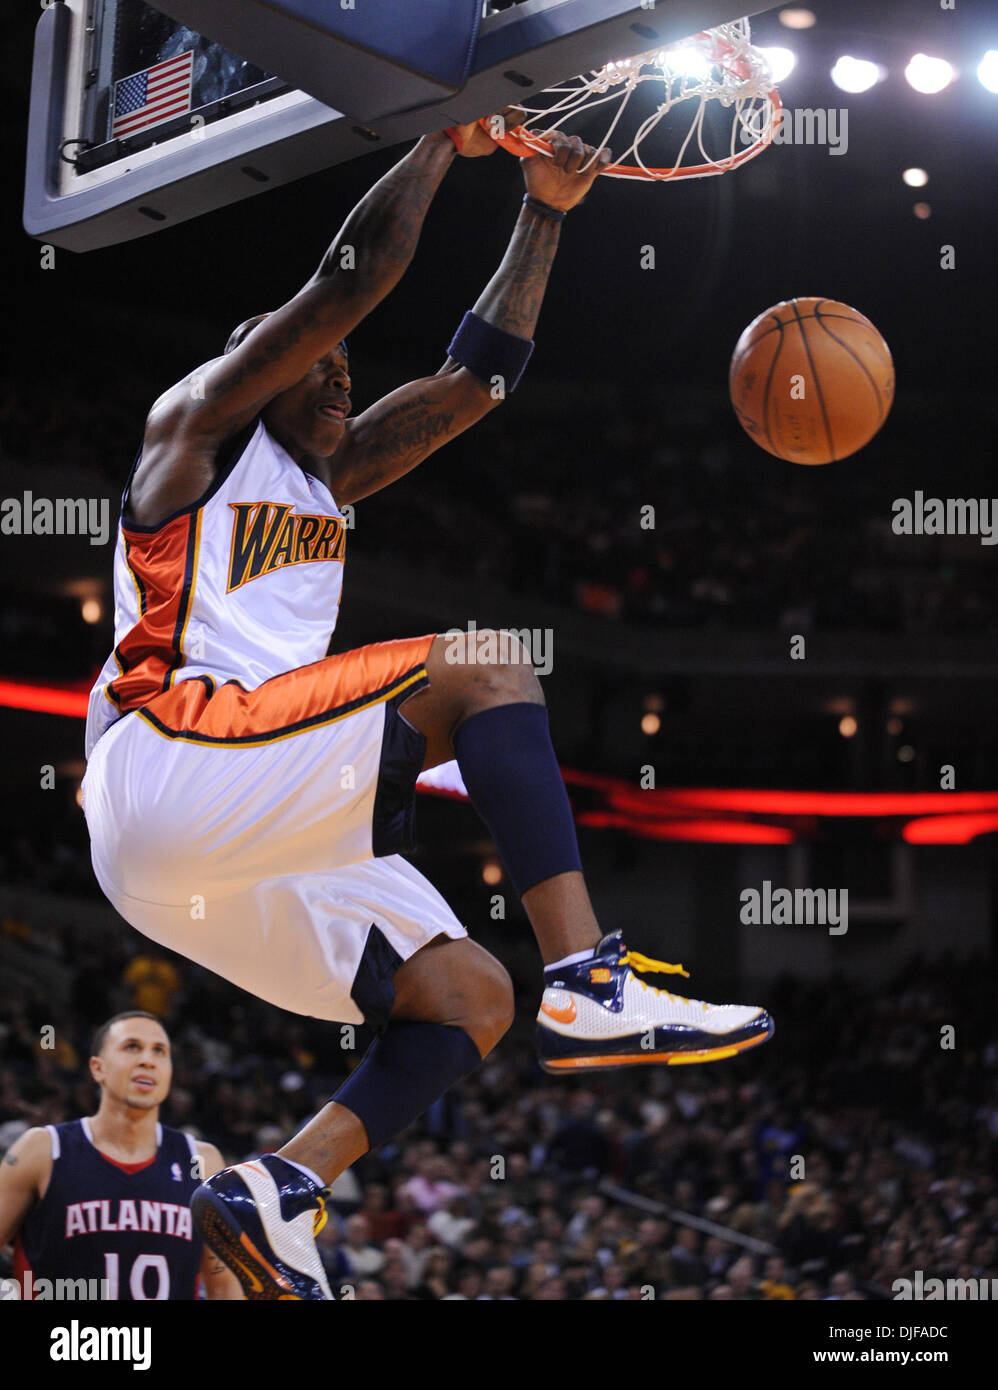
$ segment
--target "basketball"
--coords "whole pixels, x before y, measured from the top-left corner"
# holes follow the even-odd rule
[[[894,371],[890,349],[874,325],[858,311],[839,301],[812,297],[780,302],[756,317],[742,333],[733,352],[729,372],[729,392],[738,421],[757,444],[779,458],[805,465],[820,465],[847,458],[866,445],[883,425],[893,401]]]

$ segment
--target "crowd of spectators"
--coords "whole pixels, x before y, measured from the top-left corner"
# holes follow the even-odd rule
[[[758,1053],[712,1066],[551,1079],[536,1066],[530,1037],[535,1000],[522,990],[515,1028],[482,1065],[396,1140],[360,1161],[336,1183],[320,1245],[332,1284],[343,1296],[364,1299],[873,1299],[889,1297],[898,1278],[998,1278],[998,1194],[994,1179],[998,1124],[998,1033],[994,1021],[994,967],[979,961],[912,966],[887,990],[844,987],[781,983],[768,1000],[780,1025],[775,1039]],[[96,1092],[86,1067],[92,1029],[118,1008],[155,1005],[171,1032],[176,1074],[163,1119],[217,1143],[230,1163],[279,1147],[330,1096],[367,1045],[366,1033],[280,1013],[192,965],[109,929],[78,938],[71,994],[57,1007],[42,987],[0,994],[0,1150],[25,1128],[94,1112]],[[58,956],[58,943],[7,917],[0,948]],[[43,1048],[41,1029],[54,1023],[56,1038]]]
[[[659,412],[554,411],[517,431],[495,417],[480,425],[473,458],[448,473],[443,489],[407,482],[375,500],[371,523],[360,514],[354,544],[404,555],[413,564],[432,562],[605,618],[680,628],[702,627],[860,629],[903,632],[994,630],[998,623],[987,550],[977,537],[908,537],[893,534],[893,501],[919,487],[901,450],[879,457],[876,473],[854,462],[834,472],[752,460],[719,411],[728,408],[722,400],[664,428]]]
[[[45,834],[36,829],[33,834],[16,833],[0,837],[0,884],[12,887],[34,888],[68,894],[101,898],[101,891],[94,876],[84,829],[80,824],[81,817],[66,810],[59,822],[54,818],[45,828]]]
[[[991,488],[971,456],[960,459],[967,476],[953,480],[913,473],[907,447],[931,455],[931,440],[913,421],[896,427],[893,447],[878,451],[876,470],[855,459],[823,470],[776,463],[742,439],[723,395],[680,411],[676,405],[620,398],[579,386],[578,399],[533,392],[529,413],[494,413],[420,472],[362,505],[349,544],[371,555],[530,594],[605,619],[679,628],[871,629],[904,633],[998,631],[998,612],[987,547],[976,537],[895,536],[892,502],[915,491],[988,497]],[[122,389],[96,397],[71,371],[61,377],[57,405],[43,380],[24,391],[0,390],[0,454],[32,466],[40,489],[48,464],[77,465],[93,472],[95,488],[116,502],[141,434],[141,401],[156,397],[163,385],[133,364],[123,370]]]

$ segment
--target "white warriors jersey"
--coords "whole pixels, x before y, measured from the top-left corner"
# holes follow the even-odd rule
[[[251,690],[272,677],[324,658],[336,622],[341,595],[346,523],[326,485],[302,469],[256,419],[219,452],[215,482],[199,500],[151,528],[124,519],[136,459],[123,496],[114,557],[115,646],[90,694],[85,749],[88,760],[99,738],[120,717],[182,681],[201,678],[210,689],[232,679]]]

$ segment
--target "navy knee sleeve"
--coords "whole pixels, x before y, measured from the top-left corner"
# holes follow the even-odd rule
[[[489,708],[468,718],[456,731],[453,742],[462,776],[472,802],[489,829],[514,887],[520,896],[539,883],[558,874],[582,869],[571,808],[551,741],[546,706],[533,703],[516,703]]]
[[[456,1081],[477,1067],[482,1059],[471,1037],[461,1028],[435,1023],[400,1020],[389,1023],[384,1033],[375,1040],[356,1069],[332,1099],[350,1110],[364,1125],[372,1150],[381,1146],[427,1110]]]

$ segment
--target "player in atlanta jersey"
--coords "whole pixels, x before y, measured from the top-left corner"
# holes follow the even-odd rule
[[[169,1037],[153,1014],[131,1011],[107,1021],[95,1037],[89,1068],[102,1093],[96,1115],[67,1123],[28,1130],[11,1147],[0,1164],[0,1247],[15,1237],[15,1271],[24,1298],[53,1298],[72,1280],[76,1296],[131,1301],[194,1299],[199,1273],[208,1299],[242,1299],[239,1282],[203,1243],[193,1225],[190,1200],[200,1181],[221,1168],[221,1157],[216,1147],[160,1124],[158,1115],[171,1087],[172,1068]]]
[[[253,1298],[330,1297],[312,1235],[323,1188],[360,1155],[401,1130],[491,1050],[513,1018],[512,984],[501,965],[473,942],[438,894],[397,852],[411,847],[415,779],[422,770],[456,759],[472,802],[487,824],[535,931],[546,970],[537,1037],[542,1065],[551,1072],[721,1058],[766,1040],[773,1024],[757,1006],[710,1005],[656,988],[653,980],[682,969],[647,959],[600,929],[584,884],[571,811],[551,742],[542,690],[520,643],[486,630],[457,639],[431,634],[326,656],[341,593],[346,534],[341,510],[406,474],[512,394],[526,363],[564,219],[592,186],[600,161],[577,137],[553,136],[553,156],[522,161],[527,191],[502,262],[455,333],[442,368],[408,383],[352,418],[346,336],[399,281],[413,254],[427,208],[455,156],[492,154],[496,145],[477,123],[426,137],[357,204],[313,276],[287,304],[240,325],[220,355],[156,400],[125,492],[115,558],[116,646],[91,694],[83,793],[95,872],[111,903],[139,930],[281,1007],[324,1019],[375,1024],[380,1036],[333,1100],[281,1152],[212,1177],[193,1199],[198,1224]]]

